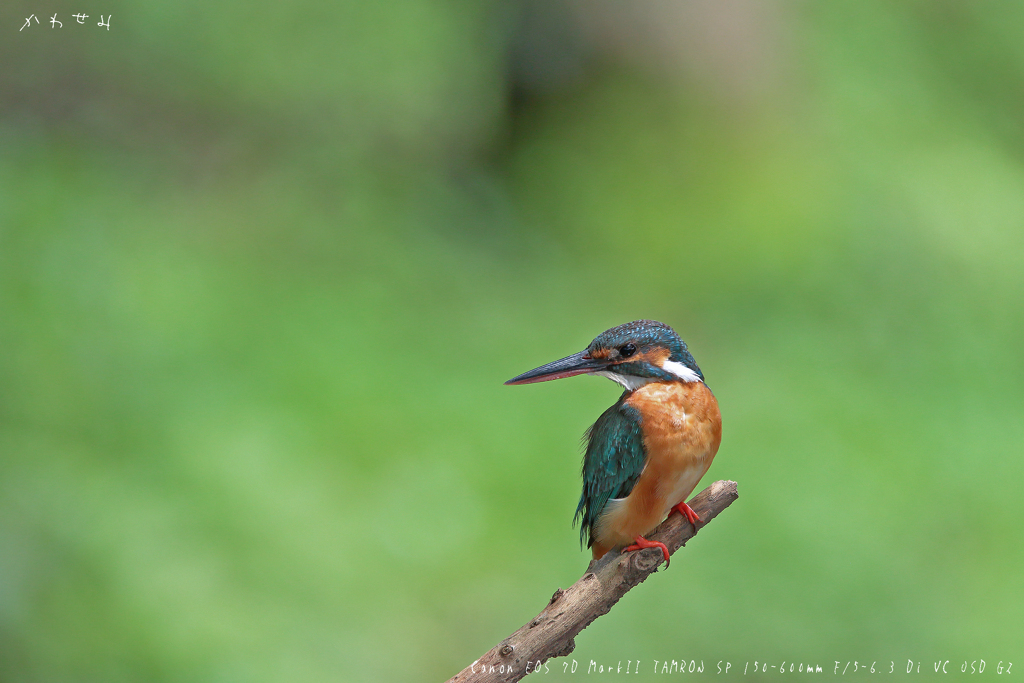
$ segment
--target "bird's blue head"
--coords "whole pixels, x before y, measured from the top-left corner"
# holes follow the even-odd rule
[[[608,377],[631,391],[650,382],[663,381],[689,382],[703,381],[704,377],[685,344],[670,326],[656,321],[638,320],[609,329],[596,337],[584,351],[537,368],[507,381],[508,385],[546,381],[581,374],[594,374]]]

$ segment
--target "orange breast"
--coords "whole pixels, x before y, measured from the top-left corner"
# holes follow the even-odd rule
[[[638,388],[625,401],[641,414],[647,462],[643,473],[627,498],[610,503],[596,526],[595,558],[615,546],[632,543],[635,536],[647,534],[665,519],[671,507],[686,499],[709,468],[721,442],[721,418],[717,402],[711,391],[701,382],[682,383],[678,382],[664,383],[657,382]]]

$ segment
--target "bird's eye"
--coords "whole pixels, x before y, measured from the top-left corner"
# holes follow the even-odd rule
[[[622,358],[629,357],[635,354],[637,350],[636,345],[629,343],[619,348],[619,353]]]

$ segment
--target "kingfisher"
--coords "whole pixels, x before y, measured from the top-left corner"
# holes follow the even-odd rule
[[[508,380],[505,385],[527,384],[586,374],[603,376],[621,385],[625,391],[584,434],[585,450],[582,469],[583,489],[573,522],[582,520],[580,533],[596,560],[617,547],[625,552],[654,547],[661,549],[668,567],[669,553],[666,544],[644,538],[675,510],[696,527],[701,518],[684,502],[709,468],[721,442],[721,417],[717,401],[685,343],[669,325],[650,320],[639,320],[614,327],[597,336],[585,350],[541,366]]]

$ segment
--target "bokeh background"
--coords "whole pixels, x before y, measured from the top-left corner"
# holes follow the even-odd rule
[[[722,405],[725,441],[706,480],[736,479],[742,497],[677,558],[577,637],[577,661],[700,659],[713,674],[716,662],[846,661],[931,670],[934,660],[1003,662],[1024,659],[1024,62],[1024,5],[1008,2],[510,2],[159,2],[18,0],[0,10],[0,681],[370,681],[446,679],[538,612],[555,589],[576,581],[588,562],[570,522],[579,494],[579,435],[619,393],[609,381],[587,377],[527,387],[502,387],[506,378],[581,349],[603,329],[643,316],[669,322],[687,340]]]

